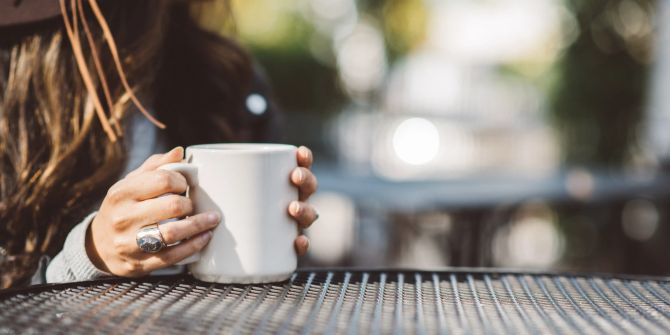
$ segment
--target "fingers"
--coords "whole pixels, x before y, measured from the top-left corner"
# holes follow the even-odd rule
[[[158,198],[146,200],[142,202],[138,203],[139,208],[138,213],[135,213],[137,219],[135,221],[140,222],[140,225],[145,224],[143,225],[159,222],[164,220],[183,217],[192,214],[193,210],[193,204],[190,198],[173,194],[169,194]]]
[[[294,169],[291,175],[291,180],[294,185],[298,187],[299,191],[299,200],[305,200],[315,192],[317,191],[318,185],[317,179],[309,169],[303,167],[299,167]]]
[[[304,202],[294,201],[289,205],[289,213],[296,221],[301,228],[307,228],[318,218],[318,214],[315,208],[309,204]]]
[[[298,166],[308,168],[310,168],[313,162],[313,155],[311,151],[311,150],[304,146],[302,146],[298,148],[297,152],[297,156]]]
[[[159,253],[151,256],[144,260],[143,268],[147,272],[153,271],[173,265],[202,250],[210,241],[213,235],[212,231],[208,230],[190,238],[174,246],[166,248]]]
[[[214,212],[206,213],[199,214],[177,221],[170,222],[159,225],[159,229],[164,240],[167,245],[170,245],[215,228],[220,223],[220,215]]]
[[[291,176],[291,180],[299,189],[299,199],[302,201],[294,201],[289,206],[289,214],[296,220],[300,227],[305,228],[309,227],[318,217],[318,213],[309,203],[301,202],[305,200],[317,190],[318,186],[318,182],[316,178],[309,169],[313,163],[313,153],[306,147],[302,146],[298,148],[297,155],[298,167],[293,172]],[[299,235],[295,241],[295,249],[299,256],[306,254],[309,246],[309,240],[305,235]]]
[[[302,256],[306,254],[309,247],[309,241],[307,237],[303,235],[299,235],[296,239],[294,243],[295,248],[298,255]]]
[[[123,193],[118,196],[140,201],[154,198],[168,193],[179,194],[186,192],[188,185],[186,178],[181,174],[174,171],[158,170],[144,172],[127,177],[122,183],[116,187],[115,192]]]
[[[128,174],[128,176],[138,174],[143,172],[155,170],[161,166],[170,163],[180,162],[182,160],[184,153],[183,147],[179,146],[164,154],[155,154],[151,156],[137,169]]]

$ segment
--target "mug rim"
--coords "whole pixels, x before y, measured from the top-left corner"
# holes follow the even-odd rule
[[[201,144],[189,146],[185,150],[189,150],[217,152],[239,153],[244,152],[281,152],[297,150],[296,146],[288,144],[268,143],[211,143],[209,144]]]

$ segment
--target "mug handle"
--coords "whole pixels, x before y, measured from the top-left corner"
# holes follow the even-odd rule
[[[158,167],[162,170],[173,171],[177,172],[181,174],[185,177],[188,184],[189,188],[194,187],[197,183],[197,174],[198,170],[196,165],[183,162],[178,163],[171,163]],[[193,263],[200,259],[200,253],[196,253],[181,261],[176,263],[176,265],[185,265]]]

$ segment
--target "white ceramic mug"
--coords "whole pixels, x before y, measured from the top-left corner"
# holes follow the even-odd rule
[[[296,146],[277,144],[206,144],[187,147],[184,162],[164,165],[162,169],[180,172],[186,177],[189,187],[187,196],[193,200],[195,213],[216,211],[222,214],[222,220],[213,232],[213,236],[209,243],[189,265],[189,269],[194,276],[202,281],[225,283],[260,283],[281,281],[289,278],[297,267],[297,257],[294,247],[294,241],[298,233],[298,228],[287,212],[291,201],[298,199],[298,189],[290,183],[290,173],[297,167]]]

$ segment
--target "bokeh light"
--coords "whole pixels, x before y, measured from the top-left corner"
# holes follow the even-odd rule
[[[553,58],[555,54],[563,45],[561,8],[559,2],[551,0],[506,0],[487,2],[465,1],[442,2],[434,7],[435,13],[432,17],[429,38],[429,42],[453,56],[471,62],[495,62],[525,59],[530,57]]]
[[[500,230],[494,241],[494,258],[497,265],[508,267],[521,267],[544,268],[554,265],[562,257],[564,249],[563,236],[557,227],[557,215],[547,204],[540,202],[531,202],[521,207],[514,216],[508,227],[504,230]]]
[[[408,164],[415,165],[419,165],[427,163],[434,159],[439,150],[440,138],[438,130],[432,122],[422,118],[411,118],[401,122],[396,129],[392,138],[394,151],[401,160]]]
[[[626,235],[630,238],[637,241],[646,241],[652,238],[656,232],[659,224],[660,215],[658,209],[651,201],[643,199],[635,199],[626,203],[622,212],[622,227]]]
[[[354,95],[366,93],[373,90],[379,86],[385,75],[386,69],[386,59],[383,38],[380,31],[373,24],[364,21],[358,24],[352,33],[336,42],[336,48],[337,62],[340,72],[340,76],[347,90]]]

